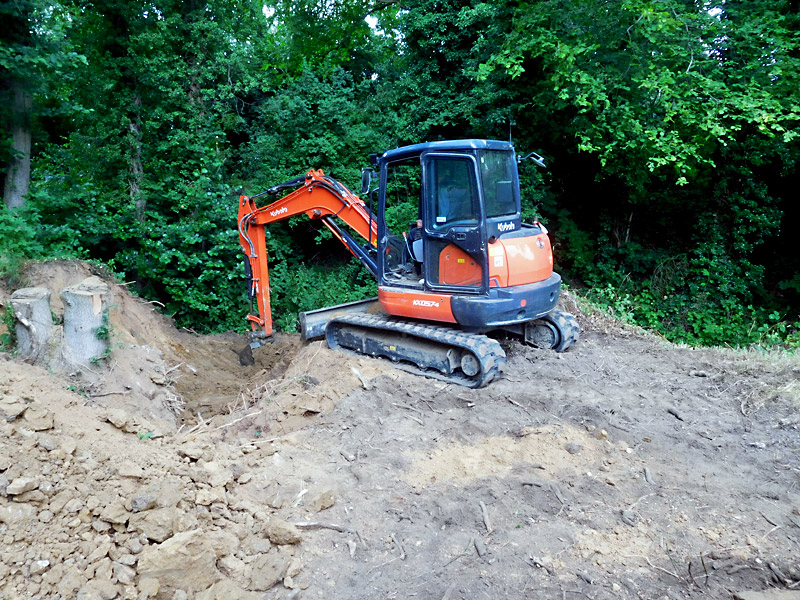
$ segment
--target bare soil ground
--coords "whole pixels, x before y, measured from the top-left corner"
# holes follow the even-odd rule
[[[483,390],[471,390],[410,375],[384,361],[348,356],[286,334],[253,353],[256,365],[241,367],[237,353],[247,344],[242,335],[198,336],[176,329],[150,305],[113,283],[112,356],[107,365],[57,374],[0,353],[0,599],[23,598],[636,598],[797,598],[800,588],[800,362],[793,355],[679,347],[568,304],[584,330],[578,346],[563,355],[505,342],[508,362],[504,377]],[[29,269],[29,283],[54,288],[53,311],[58,314],[57,290],[90,274],[81,263],[49,263]],[[0,290],[1,304],[11,290]]]

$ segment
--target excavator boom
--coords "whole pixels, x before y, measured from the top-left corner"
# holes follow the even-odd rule
[[[238,228],[240,241],[245,254],[245,268],[248,281],[248,291],[252,306],[247,319],[256,335],[266,337],[273,335],[266,242],[264,226],[302,214],[311,219],[319,219],[368,269],[375,277],[377,268],[371,249],[377,245],[377,221],[374,215],[359,197],[338,181],[325,175],[322,170],[309,170],[305,176],[273,187],[262,193],[254,196],[240,196],[238,216]],[[266,206],[258,207],[255,200],[263,195],[275,195],[286,188],[302,186]],[[366,248],[358,243],[350,233],[340,227],[334,217],[342,221],[367,242]]]

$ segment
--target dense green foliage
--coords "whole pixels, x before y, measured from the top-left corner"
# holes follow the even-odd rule
[[[694,3],[667,0],[613,4],[570,2],[569,18],[564,18],[565,2],[539,2],[520,6],[505,45],[483,69],[483,74],[502,67],[514,80],[535,71],[534,101],[552,117],[549,128],[556,136],[575,135],[576,143],[558,168],[573,173],[583,157],[590,156],[594,190],[616,190],[603,196],[603,206],[580,198],[559,204],[576,208],[583,220],[572,219],[580,230],[594,233],[583,245],[569,244],[567,256],[570,268],[591,288],[590,294],[604,303],[624,303],[631,319],[663,331],[669,338],[694,343],[754,342],[763,340],[781,304],[767,286],[766,265],[755,262],[758,247],[780,235],[783,207],[790,199],[781,188],[781,173],[797,172],[799,53],[792,36],[798,17],[783,14],[768,2],[730,3],[713,10],[698,10]],[[584,191],[569,189],[566,176],[561,199]],[[593,232],[586,217],[604,225]]]
[[[22,82],[32,95],[33,171],[26,207],[12,211],[0,207],[0,272],[10,274],[23,257],[71,256],[105,261],[142,294],[163,302],[181,325],[204,331],[242,328],[247,305],[235,219],[238,193],[253,193],[318,167],[355,189],[368,153],[423,140],[470,137],[513,138],[520,152],[537,151],[548,159],[547,172],[522,162],[523,216],[544,221],[552,233],[557,265],[573,287],[625,318],[690,344],[800,344],[800,257],[792,238],[800,222],[796,199],[800,175],[800,18],[797,2],[757,0],[696,3],[685,0],[628,0],[606,4],[583,0],[526,0],[492,3],[469,0],[340,1],[284,0],[266,5],[238,0],[132,2],[19,0],[0,4],[0,15],[15,25],[0,33],[0,98]],[[279,327],[292,329],[297,311],[355,299],[375,292],[368,274],[324,231],[300,218],[271,228],[268,236],[274,316]],[[0,168],[7,171],[14,155],[7,101],[0,104]]]

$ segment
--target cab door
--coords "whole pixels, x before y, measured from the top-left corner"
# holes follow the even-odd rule
[[[473,155],[454,153],[428,153],[422,155],[425,244],[424,242],[424,271],[426,283],[431,289],[459,293],[483,293],[488,287],[488,266],[484,208],[477,180],[477,162]]]

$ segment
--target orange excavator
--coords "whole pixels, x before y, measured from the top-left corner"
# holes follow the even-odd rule
[[[517,163],[530,157],[544,167],[541,157],[533,153],[519,160],[511,142],[471,139],[417,144],[370,155],[372,166],[362,170],[361,195],[369,199],[369,205],[339,182],[317,169],[253,196],[239,197],[238,226],[251,302],[251,347],[257,347],[273,334],[265,234],[265,225],[301,214],[323,223],[378,280],[378,298],[300,313],[300,331],[305,340],[325,336],[329,347],[392,360],[401,369],[468,387],[482,387],[501,375],[506,355],[495,333],[514,336],[529,344],[562,352],[578,341],[579,327],[573,315],[556,309],[562,278],[553,271],[553,257],[546,229],[540,223],[522,223]],[[281,195],[285,190],[294,190],[263,207],[256,202],[260,197]]]

